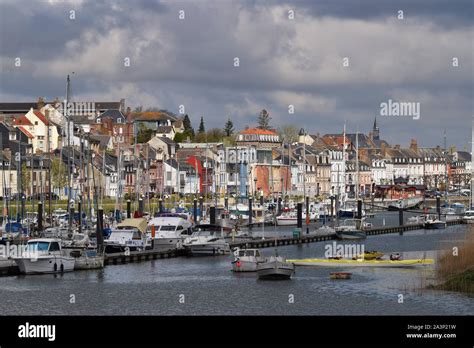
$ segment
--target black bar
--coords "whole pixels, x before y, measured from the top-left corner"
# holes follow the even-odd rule
[[[38,217],[37,228],[38,232],[41,232],[43,229],[43,205],[41,201],[39,201],[38,204]]]
[[[309,196],[305,197],[305,204],[306,206],[305,205],[306,216],[306,220],[307,222],[310,217],[309,208]]]
[[[193,213],[194,223],[196,224],[198,223],[197,218],[197,198],[195,197],[193,201]]]
[[[406,344],[424,347],[455,347],[459,346],[472,347],[472,331],[474,316],[403,316],[399,315],[381,316],[364,315],[332,316],[323,315],[319,316],[268,316],[264,317],[254,316],[186,316],[182,315],[172,316],[102,316],[53,316],[0,316],[0,324],[2,328],[2,347],[27,347],[48,346],[74,347],[91,345],[91,337],[95,337],[92,346],[124,345],[131,346],[148,345],[150,335],[104,335],[104,332],[140,332],[143,328],[158,327],[167,332],[159,341],[165,346],[176,346],[176,338],[179,337],[179,344],[195,345],[196,340],[206,328],[212,327],[219,332],[223,332],[229,328],[244,327],[248,325],[256,328],[264,319],[271,328],[292,326],[303,332],[311,332],[318,328],[318,341],[327,346],[372,345],[367,343],[367,336],[360,333],[370,328],[371,332],[384,332],[383,342],[377,346],[399,347]],[[281,345],[287,347],[314,347],[314,335],[263,335],[256,330],[250,330],[246,334],[246,339],[256,345]],[[19,327],[26,324],[55,325],[55,342],[49,342],[47,338],[27,338],[19,337]],[[422,338],[426,333],[455,334],[453,338]],[[77,328],[87,327],[87,334],[77,334]],[[452,329],[432,329],[441,326],[456,327]],[[344,334],[334,330],[339,327],[344,327]],[[407,335],[420,334],[420,338],[412,338]],[[183,334],[183,327],[186,327],[186,334]],[[425,327],[430,325],[431,329]]]
[[[210,209],[210,224],[215,224],[216,222],[216,210],[215,206],[211,206]]]
[[[162,213],[163,211],[163,201],[161,197],[158,202],[159,204],[159,212]]]
[[[144,203],[142,198],[140,196],[138,203],[138,210],[140,214],[143,214],[144,212]]]
[[[78,229],[79,233],[82,233],[82,203],[81,198],[78,203],[79,222],[79,226]]]
[[[331,218],[334,214],[333,215],[334,211],[334,198],[332,195],[330,198],[331,201],[330,206],[330,216]]]
[[[251,225],[252,224],[253,216],[252,204],[253,200],[251,196],[248,200],[249,208],[249,225]]]
[[[97,250],[100,254],[104,251],[104,247],[103,228],[103,209],[99,207],[97,214],[96,234],[97,242]]]
[[[228,210],[228,206],[229,208],[228,203],[228,198],[227,195],[224,199],[224,205],[226,210]]]
[[[72,229],[72,225],[74,220],[74,210],[75,212],[74,206],[74,202],[72,199],[69,204],[69,228]]]
[[[203,198],[201,195],[199,198],[199,207],[200,211],[199,215],[200,219],[201,220],[203,216],[203,208],[204,210],[203,203]]]
[[[362,200],[359,199],[357,202],[357,219],[361,219],[362,217]]]
[[[282,198],[280,197],[278,197],[278,204],[277,215],[280,215],[282,212]]]
[[[297,203],[297,226],[298,228],[302,228],[302,216],[303,204],[301,203]]]
[[[401,207],[399,207],[399,226],[403,226],[404,222],[403,213],[403,208]]]
[[[129,200],[127,200],[127,218],[131,218],[131,201]]]
[[[441,210],[440,201],[440,197],[438,194],[436,197],[436,208],[438,216],[438,219],[441,219]]]
[[[260,196],[260,205],[263,206],[264,204],[264,198],[263,194],[261,195]]]

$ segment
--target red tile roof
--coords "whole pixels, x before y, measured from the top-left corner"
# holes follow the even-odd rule
[[[13,120],[13,125],[25,125],[30,126],[34,125],[27,119],[25,115],[21,115]]]
[[[34,137],[31,133],[27,131],[24,127],[20,126],[18,128],[26,135],[31,139],[35,138]]]
[[[49,124],[49,122],[47,118],[38,110],[34,110],[33,112],[47,127]]]
[[[277,133],[273,131],[261,129],[259,128],[250,128],[240,132],[240,134],[249,134],[268,135],[277,135]]]

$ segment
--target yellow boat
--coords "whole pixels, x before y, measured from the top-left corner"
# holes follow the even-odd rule
[[[314,258],[310,259],[290,259],[286,261],[294,264],[298,266],[311,266],[334,267],[398,267],[405,268],[421,266],[426,266],[434,264],[434,259],[418,259],[396,260],[388,260],[382,259],[370,260],[358,259],[354,260],[350,259],[321,259]]]

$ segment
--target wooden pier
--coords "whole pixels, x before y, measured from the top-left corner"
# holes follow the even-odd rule
[[[293,237],[275,238],[269,237],[266,239],[253,239],[237,240],[230,243],[231,248],[239,247],[242,248],[271,248],[277,246],[294,245],[326,241],[336,239],[335,234],[327,235],[317,235],[313,233],[307,234],[303,231],[299,231],[299,236]],[[106,254],[104,262],[104,265],[115,265],[147,261],[184,256],[185,250],[152,250],[123,252]],[[423,224],[408,225],[388,227],[381,227],[365,231],[368,236],[393,233],[397,233],[402,234],[408,231],[423,229]],[[7,276],[18,275],[19,271],[17,266],[13,264],[4,261],[3,263],[0,263],[0,276]],[[461,224],[461,220],[447,221],[447,226],[451,226]]]
[[[113,265],[130,263],[137,262],[147,261],[159,259],[170,258],[184,255],[184,252],[181,250],[169,250],[165,251],[152,249],[152,250],[139,251],[135,251],[114,253],[105,254],[104,265]]]

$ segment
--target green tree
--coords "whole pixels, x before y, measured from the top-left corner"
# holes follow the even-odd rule
[[[210,142],[222,142],[224,138],[225,134],[223,130],[219,128],[211,128],[207,133],[207,141]]]
[[[201,115],[200,125],[199,123],[198,133],[205,133],[205,129],[203,117]]]
[[[23,192],[30,192],[31,190],[31,169],[27,167],[26,163],[23,163],[21,167],[21,184]]]
[[[61,161],[60,161],[59,157],[55,157],[57,158],[52,159],[51,166],[51,172],[50,172],[52,184],[55,187],[62,188],[68,185],[67,170],[67,166]]]
[[[271,130],[270,123],[271,118],[267,110],[264,109],[263,108],[258,117],[258,127],[256,128],[267,130]]]
[[[195,134],[189,116],[186,114],[183,119],[183,122],[184,132],[189,132],[193,138]]]
[[[224,131],[227,137],[231,136],[233,134],[234,130],[233,123],[229,117],[224,127]]]
[[[280,140],[284,143],[293,143],[298,141],[299,135],[298,129],[294,126],[290,124],[286,124],[288,125],[284,125],[278,129],[278,133],[280,137]]]
[[[148,128],[144,124],[140,123],[138,127],[139,128],[137,134],[137,143],[145,143],[149,141],[152,138],[153,134],[153,130]]]
[[[190,141],[194,141],[194,135],[189,131],[185,131],[182,133],[176,133],[174,139],[175,142],[180,143],[185,142],[189,139]]]

